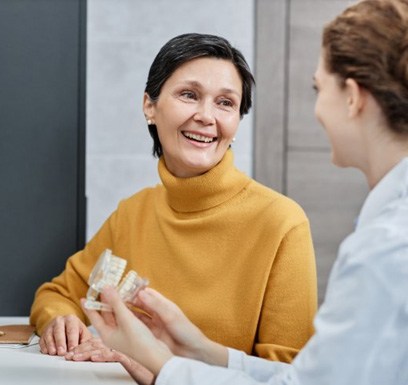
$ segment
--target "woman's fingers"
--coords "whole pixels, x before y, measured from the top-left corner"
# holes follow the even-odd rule
[[[66,353],[67,352],[66,341],[66,340],[65,317],[61,316],[57,316],[55,320],[53,330],[53,337],[55,342],[56,354],[58,355],[62,355]]]
[[[120,353],[103,345],[98,348],[96,347],[92,349],[86,350],[79,352],[72,352],[68,353],[65,357],[66,360],[79,361],[83,361],[106,362],[116,362],[120,361]]]
[[[86,327],[78,317],[74,315],[67,315],[65,316],[58,316],[51,321],[44,331],[39,341],[41,352],[45,354],[56,355],[65,355],[68,350],[71,350],[83,340],[90,337],[90,334]]]
[[[133,313],[129,310],[120,297],[117,291],[112,287],[106,287],[103,291],[103,298],[105,302],[111,306],[113,310],[114,316],[118,325],[122,325],[123,326],[128,325],[129,321],[132,321],[134,317]],[[108,313],[105,317],[109,317]]]
[[[154,374],[157,374],[166,361],[171,358],[172,354],[168,347],[156,339],[147,326],[135,316],[127,307],[120,297],[115,288],[107,287],[103,290],[103,301],[112,307],[111,315],[106,314],[102,315],[96,311],[83,309],[105,343],[138,361]],[[97,352],[88,351],[76,358],[79,360],[88,359],[95,360],[103,360],[111,355],[107,350],[98,350]],[[110,316],[114,316],[115,322],[113,325],[109,325]],[[84,302],[82,299],[82,304],[84,307]],[[75,359],[75,353],[72,359]]]
[[[94,362],[121,362],[121,356],[123,356],[123,354],[115,350],[107,348],[104,349],[94,350],[90,356],[90,360]]]
[[[155,325],[151,317],[141,313],[136,313],[134,312],[132,313],[148,327],[150,328]]]
[[[110,334],[114,332],[121,333],[131,328],[131,324],[136,321],[139,322],[130,310],[126,307],[116,290],[112,287],[107,287],[103,289],[103,301],[112,307],[112,312],[107,312],[103,311],[100,313],[95,310],[91,310],[84,308],[84,310],[89,319],[104,341],[108,340]],[[84,307],[84,300],[81,300],[82,306]]]
[[[82,343],[73,349],[71,352],[75,354],[98,349],[107,347],[103,344],[103,343],[101,339],[96,337],[93,337]]]
[[[146,310],[150,313],[156,313],[161,319],[167,323],[174,319],[183,315],[182,311],[176,305],[161,294],[155,290],[151,288],[146,288],[138,293],[139,298],[142,302]]]
[[[53,327],[52,322],[50,323],[42,334],[39,341],[40,349],[43,354],[55,355],[56,354],[56,350],[54,338],[53,333]]]
[[[65,316],[65,331],[67,343],[66,347],[66,351],[70,351],[80,344],[84,339],[92,337],[90,333],[86,327],[78,317],[74,315]]]
[[[87,316],[92,324],[101,335],[103,335],[107,330],[107,326],[102,316],[96,310],[92,310],[85,308],[84,303],[85,305],[85,299],[81,299],[81,304],[84,311]]]

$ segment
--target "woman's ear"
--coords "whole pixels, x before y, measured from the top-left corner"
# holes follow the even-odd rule
[[[354,117],[358,115],[363,109],[365,104],[366,98],[365,90],[352,78],[347,78],[345,84],[347,95],[347,101],[348,113],[349,117]]]
[[[155,105],[148,94],[146,93],[144,93],[143,102],[143,111],[146,118],[146,120],[150,120],[150,121],[154,122]]]

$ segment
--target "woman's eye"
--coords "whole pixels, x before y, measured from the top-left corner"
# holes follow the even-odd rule
[[[190,91],[184,91],[180,93],[183,98],[190,99],[196,99],[196,96],[194,92]]]
[[[234,105],[234,104],[231,100],[225,99],[224,99],[220,101],[219,104],[224,107],[233,107]]]

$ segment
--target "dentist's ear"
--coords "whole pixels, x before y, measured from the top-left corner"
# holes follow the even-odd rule
[[[347,98],[348,116],[351,118],[356,116],[360,113],[364,106],[366,99],[366,91],[353,79],[349,78],[345,80],[345,85],[347,94]]]

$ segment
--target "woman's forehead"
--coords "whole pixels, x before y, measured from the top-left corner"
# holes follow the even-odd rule
[[[198,87],[204,87],[208,85],[214,86],[225,91],[238,93],[240,96],[242,93],[242,81],[239,72],[233,63],[228,60],[209,57],[197,58],[184,63],[176,69],[168,79],[165,84],[185,83],[187,85]]]

